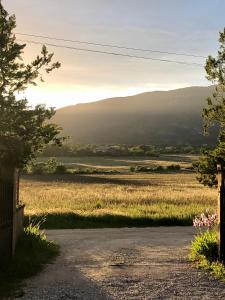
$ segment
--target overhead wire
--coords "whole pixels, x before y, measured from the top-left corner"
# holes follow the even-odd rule
[[[33,37],[38,38],[42,38],[52,40],[68,42],[84,44],[88,45],[92,45],[97,46],[114,48],[130,50],[138,51],[143,52],[148,52],[165,54],[172,55],[183,56],[199,58],[207,58],[206,56],[188,53],[171,52],[167,51],[157,50],[151,49],[147,49],[134,47],[130,47],[114,44],[96,43],[94,42],[77,40],[54,37],[42,35],[30,34],[17,32],[14,34],[25,36]]]
[[[89,52],[102,54],[118,56],[133,58],[140,59],[156,61],[172,63],[180,64],[185,65],[192,65],[196,66],[203,67],[203,65],[199,63],[193,62],[188,62],[176,60],[163,59],[150,57],[146,56],[142,56],[124,53],[121,53],[113,52],[91,49],[76,47],[69,46],[56,44],[49,43],[36,41],[30,40],[24,40],[18,39],[18,41],[26,43],[43,45],[44,44],[48,46],[56,47],[57,48],[61,48],[79,51]]]

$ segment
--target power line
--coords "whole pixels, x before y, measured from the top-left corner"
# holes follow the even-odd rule
[[[76,40],[59,38],[55,37],[46,36],[42,35],[29,34],[23,33],[16,33],[14,34],[20,35],[33,37],[40,38],[45,38],[45,39],[61,41],[68,42],[84,44],[98,46],[114,48],[121,49],[131,50],[145,52],[158,53],[171,55],[184,56],[199,58],[203,58],[206,59],[207,57],[201,55],[186,53],[169,52],[165,51],[155,50],[151,49],[147,49],[131,47],[123,46],[121,45],[111,44],[97,43],[85,41]]]
[[[175,63],[185,65],[193,65],[203,67],[203,65],[198,63],[181,61],[173,60],[161,59],[149,57],[133,55],[129,54],[120,53],[104,51],[98,50],[90,49],[75,47],[61,45],[48,43],[43,43],[35,41],[27,40],[18,40],[18,41],[26,43],[37,44],[41,45],[45,44],[45,45],[54,47],[59,48],[69,49],[72,50],[90,52],[104,54],[118,56],[127,57],[132,58],[149,60],[156,61],[164,62]]]

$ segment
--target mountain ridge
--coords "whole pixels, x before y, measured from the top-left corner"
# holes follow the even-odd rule
[[[212,138],[205,138],[202,134],[202,125],[201,112],[206,103],[206,98],[213,92],[213,86],[202,87],[200,86],[195,86],[165,91],[157,91],[149,92],[123,97],[108,98],[97,101],[72,105],[57,110],[56,114],[53,118],[53,121],[63,127],[65,133],[70,135],[73,141],[79,143],[93,143],[97,144],[110,143],[138,144],[143,143],[168,144],[180,144],[178,143],[197,144],[211,142]]]

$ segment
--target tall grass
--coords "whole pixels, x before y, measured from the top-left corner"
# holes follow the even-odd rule
[[[51,228],[103,227],[129,226],[168,225],[191,225],[194,216],[209,208],[216,208],[216,190],[204,187],[197,183],[194,174],[154,174],[100,175],[73,175],[55,176],[57,175],[45,176],[27,177],[22,180],[21,191],[21,197],[26,205],[26,216],[40,216],[47,215],[46,227]]]
[[[24,233],[17,243],[15,254],[11,261],[6,263],[5,265],[1,265],[0,274],[0,299],[12,299],[23,296],[23,292],[20,288],[22,281],[23,280],[38,273],[43,269],[45,264],[50,263],[59,253],[59,247],[53,242],[47,240],[45,234],[40,229],[40,223],[31,223],[24,229]]]

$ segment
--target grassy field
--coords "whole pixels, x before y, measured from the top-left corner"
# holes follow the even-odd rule
[[[141,160],[136,158],[126,159],[117,158],[112,159],[86,158],[86,160],[80,157],[79,164],[83,161],[85,165],[88,159],[90,165],[101,167],[105,166],[110,168],[114,167],[125,171],[115,175],[47,175],[25,176],[21,182],[21,199],[26,203],[26,216],[39,217],[46,217],[45,228],[80,228],[103,227],[138,226],[177,225],[191,225],[193,216],[207,209],[215,209],[217,201],[217,191],[203,186],[196,181],[194,173],[187,173],[183,172],[177,173],[147,174],[139,173],[132,174],[128,172],[128,166],[132,163],[147,164],[146,160]],[[170,163],[171,158],[163,161],[160,157],[160,160],[152,160],[154,164]],[[182,157],[179,163],[190,164],[191,157]],[[68,157],[68,163],[73,164],[79,163]],[[179,160],[179,157],[174,157],[174,161]]]
[[[143,166],[154,167],[161,166],[165,167],[172,164],[179,164],[183,168],[187,168],[191,166],[193,161],[194,161],[199,157],[195,155],[162,155],[158,158],[150,157],[60,157],[56,158],[57,161],[72,169],[74,168],[81,167],[95,168],[102,169],[113,169],[122,172],[128,172],[131,166],[141,165]],[[40,162],[44,162],[49,158],[41,157],[37,160]]]

